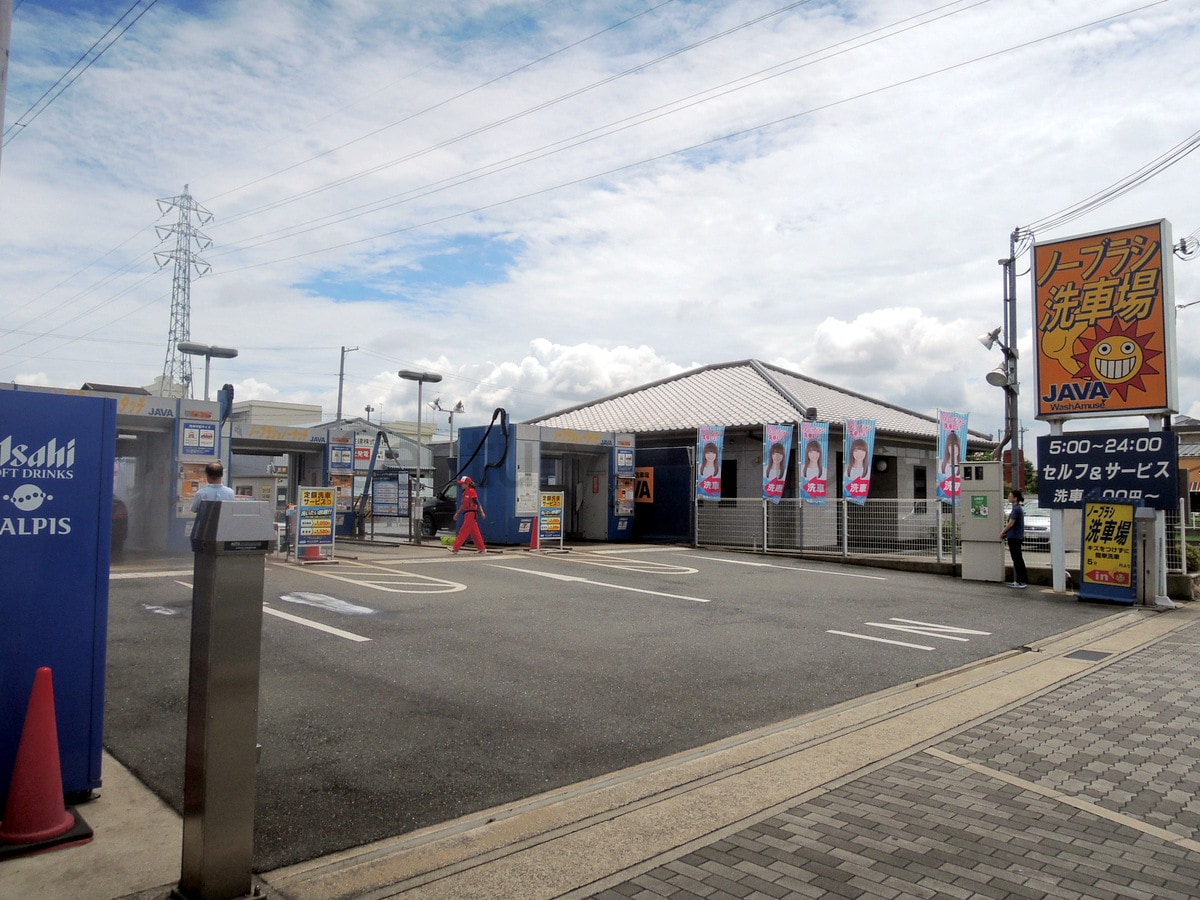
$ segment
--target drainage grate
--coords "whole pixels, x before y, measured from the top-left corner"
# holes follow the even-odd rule
[[[1087,650],[1081,650],[1068,654],[1064,658],[1087,661],[1098,661],[1107,658],[1113,654],[1110,652]]]

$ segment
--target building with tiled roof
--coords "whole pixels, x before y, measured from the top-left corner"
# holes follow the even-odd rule
[[[880,499],[911,499],[922,510],[936,495],[938,424],[936,416],[916,412],[754,359],[705,366],[600,399],[531,419],[525,424],[549,429],[634,434],[636,443],[636,466],[652,484],[652,501],[638,506],[636,532],[639,537],[687,537],[695,491],[693,468],[697,429],[706,426],[724,426],[725,440],[721,474],[723,499],[762,497],[763,426],[808,421],[829,422],[830,483],[841,486],[843,422],[853,419],[873,420],[876,426],[870,497]],[[968,453],[995,448],[989,436],[970,431]],[[784,497],[797,496],[793,451]]]
[[[848,419],[874,419],[880,435],[936,441],[938,428],[935,416],[918,413],[754,359],[706,366],[580,405],[532,419],[528,424],[585,430],[635,432],[640,438],[668,432],[692,431],[703,425],[746,427],[805,420],[839,422]],[[982,447],[990,441],[987,435],[974,432]]]

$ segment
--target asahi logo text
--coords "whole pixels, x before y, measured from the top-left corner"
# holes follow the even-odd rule
[[[9,435],[0,440],[0,478],[12,477],[21,478],[39,477],[43,478],[72,479],[74,474],[71,470],[74,466],[76,442],[73,438],[62,444],[56,437],[40,447],[32,447],[23,443],[15,443],[13,437]]]

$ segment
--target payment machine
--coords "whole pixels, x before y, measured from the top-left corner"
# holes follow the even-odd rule
[[[961,495],[956,513],[959,524],[962,544],[962,578],[966,580],[1001,582],[1005,580],[1005,543],[999,538],[1006,519],[1004,504],[1002,463],[998,461],[967,461],[961,464]]]
[[[191,539],[195,556],[185,767],[182,863],[178,893],[186,898],[217,900],[246,896],[251,890],[259,680],[265,556],[275,538],[271,506],[267,501],[202,501]]]

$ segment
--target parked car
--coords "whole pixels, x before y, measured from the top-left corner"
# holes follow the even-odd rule
[[[422,537],[434,537],[439,529],[455,530],[455,514],[458,502],[459,486],[456,481],[451,481],[431,497],[425,499],[423,504],[421,530]]]
[[[111,552],[115,554],[121,553],[128,534],[128,511],[124,502],[114,496],[113,501],[111,528]]]
[[[1050,511],[1041,509],[1038,505],[1037,500],[1028,500],[1023,503],[1024,515],[1024,540],[1023,545],[1032,549],[1049,550],[1051,537],[1051,522]],[[1005,518],[1011,513],[1011,505],[1005,503]]]

